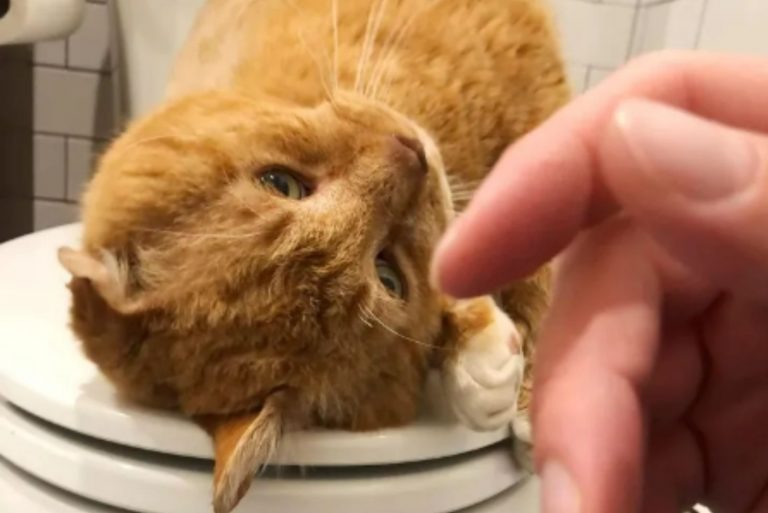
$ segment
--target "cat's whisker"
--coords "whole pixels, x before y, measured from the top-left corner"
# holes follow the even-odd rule
[[[474,196],[475,192],[475,190],[460,190],[458,191],[451,191],[452,197],[470,197]]]
[[[449,182],[449,188],[451,192],[452,193],[456,194],[469,191],[473,191],[477,190],[477,186],[466,186],[462,184],[450,184]]]
[[[458,198],[470,198],[474,197],[476,191],[472,190],[467,190],[469,191],[452,191],[451,193],[451,197],[455,199]]]
[[[481,178],[473,180],[468,180],[452,175],[448,175],[448,180],[458,185],[467,185],[476,186],[484,182],[486,178]]]
[[[340,81],[339,72],[339,23],[338,0],[332,0],[332,16],[333,38],[333,83],[335,92],[339,90],[339,79]]]
[[[466,192],[475,192],[480,186],[483,182],[483,180],[463,181],[459,179],[454,178],[452,179],[449,174],[448,183],[450,190],[453,194],[458,194]]]
[[[388,61],[388,57],[396,45],[393,44],[403,28],[408,23],[403,23],[399,29],[397,30],[390,31],[389,36],[382,46],[379,54],[379,58],[372,69],[371,79],[366,86],[366,92],[372,85],[376,84],[376,78],[380,72],[379,70],[384,62]],[[401,15],[399,8],[394,14],[392,22],[395,23]]]
[[[472,197],[463,197],[457,198],[455,197],[451,199],[451,200],[455,208],[457,206],[465,207],[472,201]]]
[[[378,34],[379,28],[384,16],[385,9],[388,4],[388,0],[379,0],[372,21],[370,17],[374,13],[373,9],[369,15],[369,23],[366,27],[366,36],[364,42],[361,58],[358,69],[358,80],[356,80],[355,89],[356,92],[364,92],[367,87],[361,91],[358,87],[362,87],[365,82],[366,69],[372,57],[375,44],[375,40]]]
[[[436,349],[439,347],[432,344],[425,343],[423,342],[407,336],[398,332],[376,316],[371,310],[360,304],[360,310],[372,321],[373,321],[388,332],[402,339],[415,344],[432,349]]]
[[[314,62],[325,93],[328,100],[332,100],[334,97],[333,93],[327,81],[323,66],[318,58],[316,53],[311,50],[305,38],[302,30],[297,30],[296,33],[297,34],[310,57]]]
[[[376,68],[380,68],[372,78],[371,82],[375,84],[371,93],[371,98],[377,98],[379,89],[385,77],[390,76],[386,72],[390,62],[394,57],[394,51],[402,42],[406,35],[407,31],[416,20],[430,9],[443,0],[432,0],[432,2],[422,5],[420,9],[415,10],[411,15],[395,33],[398,33],[396,37],[389,46],[387,53],[382,58]]]
[[[482,182],[474,183],[463,183],[459,182],[454,184],[448,183],[452,191],[472,190],[473,191],[478,189],[481,183]]]
[[[373,328],[373,325],[369,319],[364,315],[362,311],[361,310],[358,314],[358,318],[369,328]]]
[[[353,90],[357,93],[359,93],[359,89],[362,72],[362,65],[369,32],[373,17],[374,9],[372,5],[369,9],[364,36],[363,37],[363,46],[360,51],[357,64],[354,86]]]
[[[326,99],[332,102],[334,98],[334,95],[332,90],[328,83],[326,73],[324,67],[321,63],[316,52],[313,52],[305,37],[304,31],[300,29],[296,29],[293,33],[299,38],[307,53],[314,63],[326,95]],[[303,13],[293,0],[284,0],[288,5],[293,8],[297,15],[297,16],[301,17]],[[332,72],[328,58],[327,52],[323,52],[328,70],[328,75]]]

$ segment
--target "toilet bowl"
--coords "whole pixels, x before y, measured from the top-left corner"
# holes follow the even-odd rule
[[[0,513],[211,513],[212,447],[206,433],[178,414],[147,409],[119,400],[110,384],[82,354],[77,340],[68,328],[68,276],[55,259],[60,246],[79,246],[81,226],[74,224],[35,233],[0,245]],[[461,426],[451,417],[434,378],[429,384],[421,417],[408,427],[363,433],[316,430],[288,435],[270,466],[258,478],[235,512],[302,513],[525,513],[537,511],[537,482],[514,463],[508,429],[480,434]],[[110,5],[116,30],[115,61],[120,64],[119,95],[123,100],[122,117],[132,118],[150,109],[161,97],[172,59],[204,0],[117,0]]]

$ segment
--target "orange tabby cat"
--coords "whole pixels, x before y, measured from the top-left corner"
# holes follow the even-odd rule
[[[515,418],[526,353],[546,298],[546,270],[500,293],[501,310],[490,296],[459,302],[435,292],[428,281],[430,256],[441,234],[504,148],[548,117],[569,98],[561,60],[549,15],[539,0],[209,0],[179,58],[164,105],[129,127],[104,156],[83,200],[84,237],[82,250],[61,249],[60,260],[72,274],[72,324],[87,354],[124,395],[148,405],[177,408],[201,423],[214,437],[217,456],[214,505],[217,512],[231,510],[246,491],[254,470],[266,461],[285,430],[316,426],[361,430],[402,425],[416,416],[428,368],[438,367],[457,416],[476,429],[499,428]]]

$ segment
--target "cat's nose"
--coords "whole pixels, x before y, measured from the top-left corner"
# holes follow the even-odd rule
[[[425,173],[428,171],[428,165],[425,150],[423,144],[418,139],[399,135],[394,135],[395,143],[398,150],[402,153],[418,168],[420,172]]]

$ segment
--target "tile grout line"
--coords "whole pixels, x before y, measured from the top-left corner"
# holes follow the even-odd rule
[[[699,14],[699,21],[696,34],[695,45],[696,48],[699,48],[700,44],[707,12],[709,0],[702,0],[701,8],[701,12]]]
[[[637,31],[642,8],[637,4],[633,9],[634,13],[631,27],[629,37],[627,50],[625,60],[625,62],[630,60],[633,56],[635,51],[636,43],[635,39],[637,36]]]
[[[69,193],[70,195],[69,186],[69,172],[70,174],[69,165],[69,136],[66,136],[64,146],[64,176],[65,180],[64,185],[64,198],[69,200]]]

